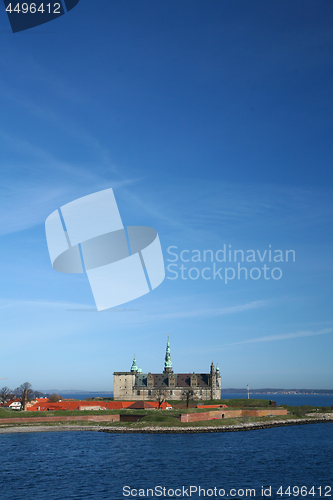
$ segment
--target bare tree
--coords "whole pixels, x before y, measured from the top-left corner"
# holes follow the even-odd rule
[[[62,399],[62,396],[61,395],[53,394],[49,397],[49,401],[52,402],[57,402]]]
[[[34,398],[35,394],[34,390],[32,389],[32,385],[28,382],[26,382],[24,383],[15,389],[14,394],[18,397],[22,397],[26,389],[28,401]]]
[[[24,388],[22,399],[21,408],[22,411],[26,411],[27,409],[27,403],[28,401],[27,390],[28,392],[27,388]]]
[[[34,398],[34,392],[30,383],[26,382],[14,390],[14,392],[16,397],[21,399],[22,403],[21,408],[21,410],[25,411],[27,407],[27,402],[32,399]]]
[[[14,397],[13,392],[13,391],[6,386],[4,386],[4,387],[0,389],[0,401],[2,405]]]
[[[158,409],[160,409],[162,403],[165,402],[167,393],[168,392],[164,389],[153,389],[152,392],[152,396],[154,400],[158,402]]]
[[[186,408],[190,407],[189,406],[189,401],[193,399],[194,393],[193,389],[187,389],[185,390],[184,390],[181,396],[181,400],[182,399],[186,401]]]

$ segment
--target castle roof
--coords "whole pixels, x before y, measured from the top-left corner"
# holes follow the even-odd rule
[[[134,372],[138,370],[138,369],[136,361],[135,354],[134,356],[131,368],[131,372]]]
[[[171,353],[170,349],[169,336],[168,337],[167,345],[166,349],[165,360],[164,369],[166,370],[167,368],[172,369]]]
[[[182,387],[186,388],[191,386],[191,379],[192,373],[177,374],[173,373],[176,382],[175,387]],[[168,381],[168,375],[164,373],[160,374],[151,374],[153,378],[154,382],[153,383],[154,387],[162,388],[166,388],[170,389]],[[209,374],[195,374],[197,382],[197,386],[200,388],[210,387],[209,380]],[[141,373],[136,375],[135,386],[138,387],[147,387],[147,378],[148,374]]]

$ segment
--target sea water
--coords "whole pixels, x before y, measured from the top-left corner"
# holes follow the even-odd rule
[[[128,498],[264,498],[282,499],[303,498],[315,500],[332,498],[333,466],[333,423],[325,423],[238,432],[203,434],[115,434],[92,431],[47,432],[0,434],[0,500],[74,500],[118,500]]]

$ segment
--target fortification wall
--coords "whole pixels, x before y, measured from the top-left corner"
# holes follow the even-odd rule
[[[0,424],[15,423],[32,423],[41,422],[45,423],[50,422],[63,422],[78,421],[101,422],[107,422],[120,421],[120,415],[88,415],[80,416],[76,415],[68,416],[63,416],[41,417],[14,417],[4,418],[0,419]]]
[[[208,420],[212,419],[233,418],[240,417],[242,413],[242,410],[231,410],[227,412],[225,410],[216,411],[202,412],[195,413],[181,414],[181,422],[192,422]]]
[[[227,418],[250,417],[259,417],[270,416],[287,415],[287,409],[279,409],[247,410],[225,410],[204,412],[183,414],[181,416],[181,422],[191,422],[202,421],[206,420]]]
[[[282,408],[284,409],[273,409],[253,410],[243,410],[242,412],[242,416],[255,417],[261,417],[273,415],[275,416],[282,415],[287,415],[287,409]]]

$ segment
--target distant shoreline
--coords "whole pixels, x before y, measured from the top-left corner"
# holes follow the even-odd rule
[[[47,426],[43,425],[39,426],[35,425],[28,426],[6,427],[0,427],[0,434],[34,432],[55,432],[78,431],[86,431],[103,432],[115,434],[144,434],[148,433],[155,434],[173,434],[196,433],[229,432],[234,432],[256,430],[277,427],[301,425],[324,423],[333,423],[333,418],[310,418],[308,419],[301,419],[283,420],[267,422],[260,422],[244,423],[236,425],[228,425],[217,427],[166,427],[147,427],[134,429],[123,427],[115,427],[68,425],[57,425]]]
[[[333,390],[324,390],[316,389],[318,390],[300,389],[253,389],[249,391],[250,396],[259,394],[266,395],[278,395],[276,394],[283,395],[322,395],[320,396],[329,395],[333,395]],[[247,389],[224,389],[221,391],[221,395],[236,394],[247,394]]]
[[[333,395],[333,389],[284,389],[266,388],[261,389],[250,389],[249,393],[253,395],[254,394],[261,394],[265,395],[274,394],[280,394],[303,395]],[[113,397],[113,391],[102,391],[58,390],[39,390],[44,394],[61,394],[65,396],[69,394],[90,395],[97,395],[92,397],[108,397]],[[247,388],[241,389],[226,388],[221,390],[221,394],[247,394]]]

